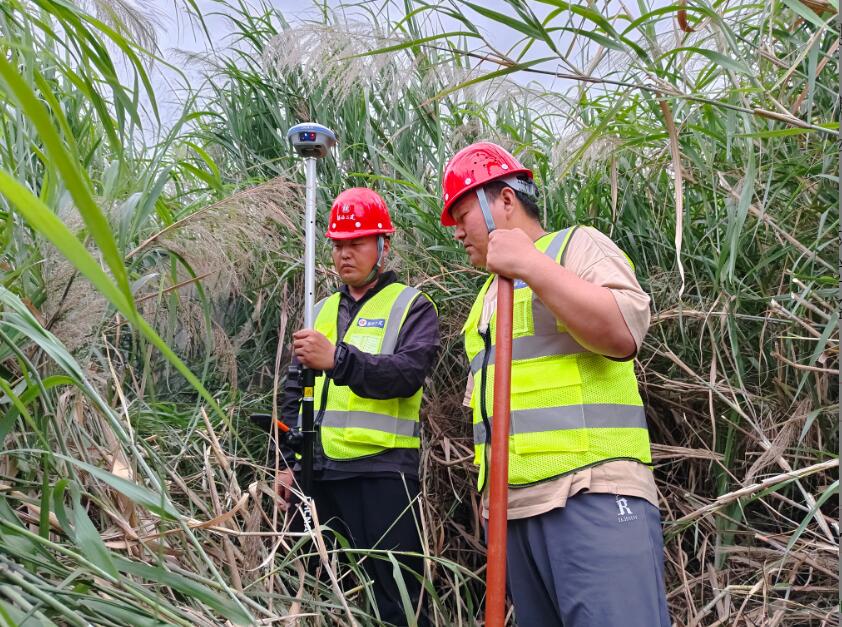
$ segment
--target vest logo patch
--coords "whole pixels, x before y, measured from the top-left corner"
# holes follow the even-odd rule
[[[373,319],[359,318],[357,325],[358,327],[369,328],[381,328],[381,329],[385,327],[385,319]]]
[[[520,279],[516,279],[513,283],[514,290],[515,289],[520,289],[528,287],[527,283],[524,281]]]

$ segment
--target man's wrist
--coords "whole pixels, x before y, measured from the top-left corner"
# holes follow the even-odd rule
[[[327,369],[328,373],[332,376],[340,369],[348,353],[348,346],[343,342],[339,342],[334,346],[333,363],[331,367]]]
[[[536,248],[533,248],[523,261],[523,268],[518,274],[520,279],[524,281],[534,289],[534,283],[541,272],[545,260],[552,260]]]

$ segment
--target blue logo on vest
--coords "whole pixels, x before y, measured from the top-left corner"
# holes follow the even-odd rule
[[[357,325],[358,327],[371,328],[385,328],[385,319],[373,319],[359,318]]]
[[[514,290],[515,289],[519,289],[523,288],[528,287],[526,282],[520,279],[516,279],[513,283]]]

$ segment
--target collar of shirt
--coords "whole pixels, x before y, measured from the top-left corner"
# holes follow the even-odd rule
[[[358,301],[354,301],[348,286],[344,284],[340,287],[339,292],[342,294],[343,300],[347,299],[360,305],[361,305],[385,287],[398,281],[397,274],[393,271],[386,271],[379,276],[377,281],[374,286],[369,289]]]
[[[342,342],[349,325],[366,302],[385,287],[398,281],[397,274],[393,271],[387,271],[380,275],[376,284],[367,291],[359,300],[355,300],[351,295],[347,285],[342,285],[339,291],[341,295],[339,307],[337,324],[338,328],[338,341]]]

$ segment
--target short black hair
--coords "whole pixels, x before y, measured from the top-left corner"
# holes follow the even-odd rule
[[[496,200],[504,188],[509,188],[514,192],[516,197],[523,206],[529,216],[537,221],[540,221],[541,213],[537,203],[538,196],[532,196],[511,187],[504,182],[500,181],[493,181],[484,186],[490,201]]]

